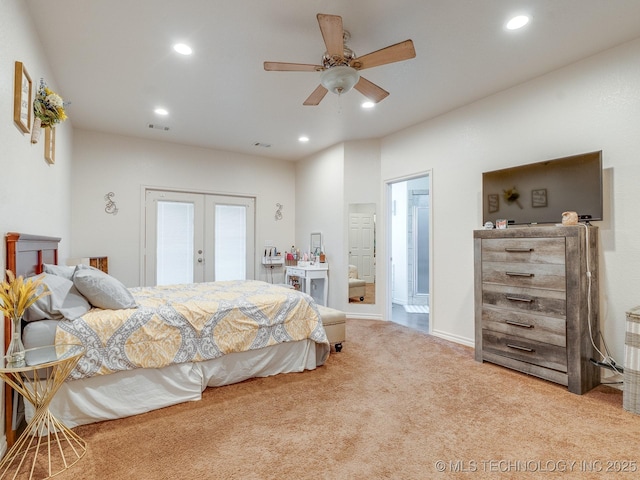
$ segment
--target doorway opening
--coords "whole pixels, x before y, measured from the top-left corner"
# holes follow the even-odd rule
[[[430,264],[431,241],[430,222],[431,203],[430,192],[430,174],[422,175],[388,183],[388,216],[389,248],[390,256],[389,261],[390,283],[388,305],[390,305],[389,318],[394,322],[428,333],[430,332]]]

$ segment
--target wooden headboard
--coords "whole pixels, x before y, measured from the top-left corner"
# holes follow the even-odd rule
[[[16,233],[11,232],[6,234],[6,261],[7,269],[13,271],[16,276],[31,276],[41,273],[43,264],[58,264],[58,245],[61,239],[57,237],[50,237]]]
[[[17,276],[32,276],[42,273],[43,264],[58,264],[58,245],[61,239],[56,237],[52,237],[15,233],[11,232],[6,234],[6,268],[11,271]],[[12,399],[12,389],[5,384],[5,425],[8,445],[11,446],[15,442],[17,426],[12,425],[13,404]],[[5,317],[4,328],[4,345],[3,356],[6,351],[10,341],[12,327],[9,319]]]

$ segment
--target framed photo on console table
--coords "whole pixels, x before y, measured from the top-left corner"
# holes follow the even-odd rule
[[[14,121],[23,133],[29,133],[31,128],[32,113],[33,109],[32,104],[32,81],[27,71],[22,62],[16,61],[15,64],[14,91]]]

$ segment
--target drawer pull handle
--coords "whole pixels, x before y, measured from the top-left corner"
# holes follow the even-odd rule
[[[532,248],[522,248],[510,247],[506,247],[505,250],[506,252],[525,253],[529,253],[534,251],[534,249]]]
[[[532,273],[518,272],[506,272],[507,277],[508,276],[527,277],[534,277],[534,274]]]
[[[533,328],[534,326],[535,325],[524,323],[518,322],[510,320],[507,320],[504,322],[510,325],[526,328]]]
[[[533,300],[531,298],[516,296],[508,295],[505,297],[509,300],[514,301],[524,302],[527,303],[531,303]]]
[[[524,351],[531,353],[535,352],[535,350],[530,348],[512,344],[507,344],[507,347],[519,350]]]

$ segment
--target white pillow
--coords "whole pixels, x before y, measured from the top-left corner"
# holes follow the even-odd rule
[[[91,305],[78,291],[75,287],[73,282],[61,276],[44,273],[34,278],[37,279],[42,279],[42,284],[46,286],[51,293],[39,298],[32,306],[28,308],[23,317],[25,321],[34,321],[46,319],[59,320],[65,319],[69,320],[73,320],[83,315],[91,309]],[[43,288],[41,285],[37,292],[42,292]]]
[[[75,266],[64,266],[49,264],[43,264],[43,269],[44,273],[60,276],[69,280],[72,281],[75,270]]]
[[[118,280],[112,276],[103,272],[96,268],[80,264],[75,267],[75,271],[73,277],[73,282],[77,289],[93,306],[105,309],[119,309],[134,308],[137,306],[134,298],[130,291]]]

